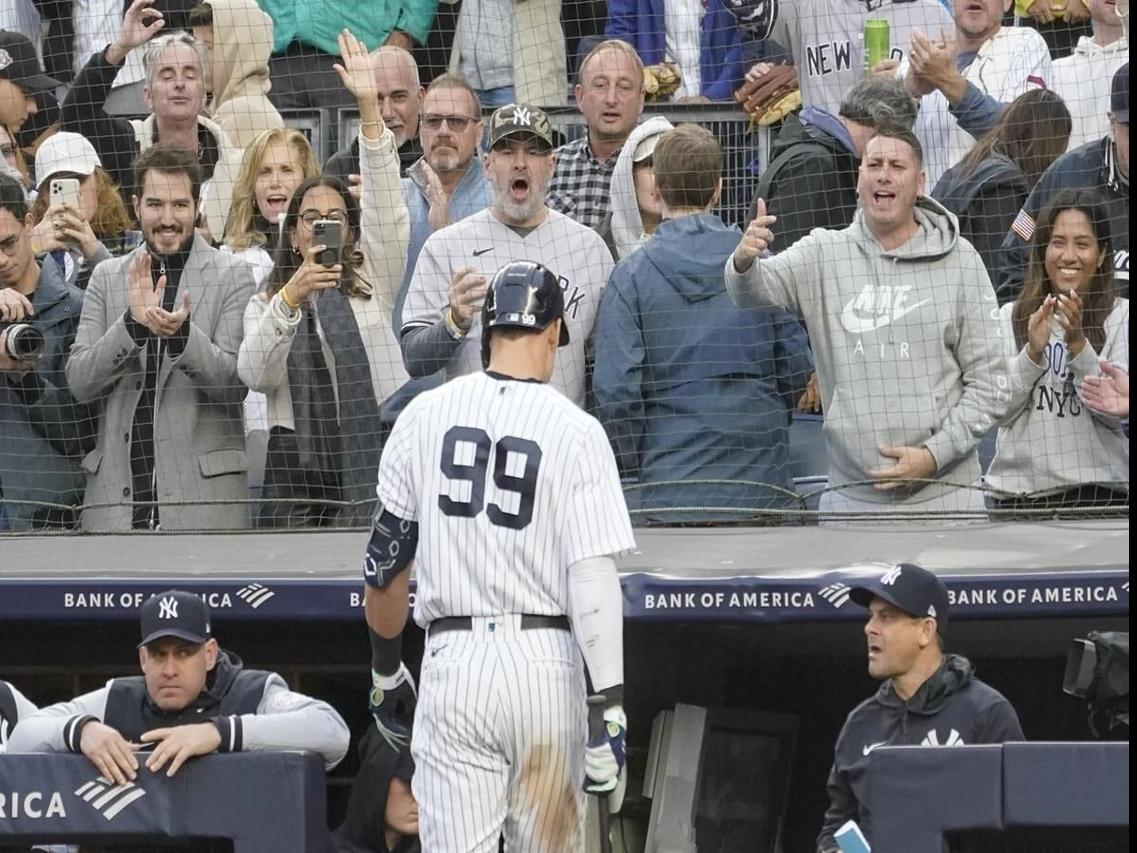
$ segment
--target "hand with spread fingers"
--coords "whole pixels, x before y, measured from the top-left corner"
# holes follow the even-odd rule
[[[134,48],[146,43],[165,26],[165,20],[161,12],[152,8],[156,0],[136,0],[128,8],[123,19],[119,36],[106,50],[105,58],[110,65],[117,65],[124,61],[127,54]]]
[[[167,777],[173,777],[181,766],[190,758],[209,754],[215,752],[221,744],[220,730],[211,722],[155,729],[147,732],[141,736],[142,743],[156,743],[157,745],[146,761],[146,767],[155,774],[168,764]]]
[[[464,331],[468,331],[476,314],[485,298],[487,290],[486,278],[471,267],[462,267],[454,273],[448,294],[449,306],[455,324]]]
[[[1084,402],[1092,409],[1097,412],[1123,418],[1129,418],[1129,375],[1124,369],[1108,361],[1102,360],[1099,365],[1103,375],[1098,377],[1088,376],[1083,380],[1081,395]]]
[[[84,724],[80,736],[80,750],[96,768],[102,776],[117,785],[122,785],[137,778],[138,762],[135,753],[139,746],[129,742],[115,729],[93,718]]]

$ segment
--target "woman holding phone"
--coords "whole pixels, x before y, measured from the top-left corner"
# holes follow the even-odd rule
[[[1120,418],[1091,409],[1083,395],[1084,380],[1099,375],[1099,358],[1129,369],[1129,301],[1116,295],[1108,209],[1096,194],[1088,190],[1062,190],[1042,213],[1032,239],[1024,286],[1016,302],[1003,306],[1001,313],[1008,356],[1012,359],[1011,375],[1023,381],[1014,389],[1022,394],[1000,426],[996,453],[987,476],[988,483],[1004,495],[993,501],[993,508],[1008,510],[1048,509],[1128,504],[1129,443]]]
[[[339,35],[342,64],[335,66],[346,88],[354,94],[359,105],[362,190],[359,204],[336,177],[308,177],[294,191],[286,209],[272,271],[244,313],[244,338],[238,356],[238,374],[250,389],[267,394],[270,427],[262,505],[257,522],[262,527],[361,526],[369,523],[374,504],[374,481],[384,436],[379,405],[407,380],[392,318],[394,298],[403,275],[409,232],[409,216],[403,197],[394,137],[381,121],[374,79],[366,49],[349,31]]]
[[[92,271],[102,260],[122,254],[129,249],[127,237],[131,222],[124,203],[90,142],[80,134],[60,132],[48,138],[37,150],[35,161],[38,194],[30,212],[34,225],[32,237],[36,255],[46,255],[42,262],[54,262],[59,265],[67,282],[84,289]]]

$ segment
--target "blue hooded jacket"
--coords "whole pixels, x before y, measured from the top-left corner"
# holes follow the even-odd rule
[[[728,519],[739,516],[705,512],[652,514],[649,510],[678,507],[768,508],[786,505],[788,496],[780,489],[791,489],[787,448],[792,406],[814,368],[804,329],[784,311],[736,309],[726,291],[722,268],[740,240],[740,231],[711,214],[695,214],[663,222],[645,245],[616,264],[604,294],[598,316],[594,389],[598,411],[625,477],[639,477],[642,505],[650,519],[678,521]],[[749,481],[750,483],[665,485],[663,481],[713,480]]]

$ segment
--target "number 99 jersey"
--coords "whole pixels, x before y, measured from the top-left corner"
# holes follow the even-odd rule
[[[561,615],[568,612],[568,567],[581,560],[624,553],[636,547],[615,461],[601,424],[549,385],[483,372],[460,377],[416,398],[400,415],[385,445],[378,476],[377,495],[382,508],[405,521],[418,521],[419,533],[415,564],[417,586],[414,619],[421,626],[449,616],[491,616],[509,614]]]

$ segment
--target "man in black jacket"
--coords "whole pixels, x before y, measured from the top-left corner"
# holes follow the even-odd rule
[[[850,599],[870,610],[864,629],[868,647],[868,673],[884,681],[877,693],[851,711],[836,742],[834,760],[827,785],[830,801],[817,842],[817,853],[836,853],[839,849],[833,835],[848,819],[856,820],[871,844],[867,805],[873,793],[867,788],[867,770],[872,751],[885,745],[956,746],[1024,740],[1016,711],[1000,693],[974,677],[974,670],[967,658],[943,652],[943,637],[949,616],[949,598],[945,586],[932,572],[913,564],[897,564],[874,579],[850,590]]]
[[[1068,152],[1056,160],[1040,178],[1013,223],[1002,245],[1002,268],[997,280],[996,292],[1000,305],[1015,301],[1022,286],[1036,221],[1049,201],[1058,191],[1068,188],[1092,189],[1099,193],[1107,207],[1111,228],[1110,238],[1114,252],[1115,278],[1118,296],[1129,298],[1129,65],[1128,61],[1115,73],[1111,88],[1109,135]]]
[[[837,117],[820,107],[808,106],[799,116],[789,116],[778,134],[771,151],[771,161],[760,177],[757,197],[765,199],[768,214],[778,217],[778,243],[771,248],[776,252],[786,249],[815,228],[839,230],[851,224],[857,205],[857,173],[864,146],[878,126],[886,124],[911,128],[915,119],[916,104],[900,81],[882,76],[870,76],[860,81],[845,95]]]

